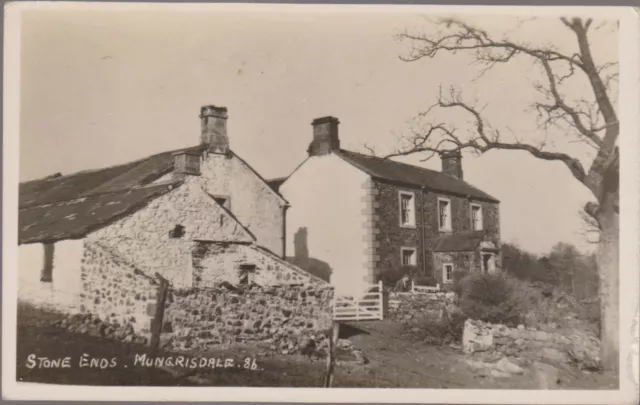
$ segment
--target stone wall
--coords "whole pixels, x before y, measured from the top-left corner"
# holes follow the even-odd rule
[[[594,335],[586,331],[577,329],[553,330],[546,330],[535,328],[530,328],[520,325],[516,328],[510,328],[504,325],[491,324],[469,319],[465,322],[462,343],[465,354],[484,353],[494,353],[498,356],[522,357],[550,363],[569,363],[574,364],[583,369],[591,370],[598,369],[601,364],[599,356],[599,339]]]
[[[448,292],[440,293],[418,294],[408,293],[389,293],[389,300],[388,318],[399,321],[409,323],[426,319],[437,319],[444,307],[452,304],[455,298],[455,294]]]
[[[296,284],[313,285],[327,284],[326,282],[308,273],[265,250],[252,245],[199,242],[195,244],[193,251],[193,286],[201,288],[212,287],[221,282],[226,281],[234,285],[240,283],[241,266],[254,266],[248,277],[248,281],[263,286]]]
[[[471,230],[470,203],[482,205],[483,214],[483,227],[488,233],[488,238],[499,244],[500,234],[499,204],[469,199],[463,197],[439,193],[427,190],[422,191],[418,188],[410,188],[386,182],[376,180],[374,186],[375,190],[374,213],[377,221],[376,226],[380,231],[374,239],[375,254],[378,259],[377,266],[377,272],[398,269],[401,265],[400,247],[408,247],[415,248],[417,252],[416,265],[419,274],[427,276],[434,276],[441,282],[441,265],[434,264],[433,257],[430,252],[436,241],[444,232],[439,231],[437,201],[440,196],[449,199],[451,203],[452,227],[451,232],[462,232]],[[416,226],[412,228],[401,227],[399,223],[399,191],[405,191],[414,193]],[[426,252],[424,260],[421,253],[421,231],[424,232],[424,245]]]
[[[195,179],[209,194],[227,197],[230,210],[242,224],[246,226],[257,239],[258,244],[272,251],[278,255],[284,258],[284,212],[283,208],[287,202],[268,186],[250,166],[236,155],[206,154],[201,164],[201,175]]]
[[[131,215],[89,235],[87,239],[107,247],[128,262],[133,263],[148,274],[159,273],[174,286],[192,286],[191,250],[194,240],[203,240],[225,242],[254,242],[253,236],[225,210],[203,191],[195,179],[190,177],[176,189],[154,200],[145,207]],[[182,227],[182,233],[172,234],[177,225]]]
[[[471,272],[480,270],[480,256],[479,252],[433,252],[434,275],[437,282],[444,288],[449,288],[453,285],[453,281],[446,283],[444,279],[443,266],[446,263],[452,263],[454,266],[454,271],[466,271]]]
[[[375,181],[376,201],[377,226],[380,231],[375,237],[376,253],[380,259],[377,264],[378,272],[393,271],[401,267],[401,247],[412,248],[416,250],[416,268],[419,274],[422,274],[423,264],[423,256],[421,252],[421,244],[420,233],[422,229],[422,220],[420,208],[422,204],[422,197],[420,189],[412,189],[378,181]],[[408,228],[400,226],[400,212],[399,191],[413,192],[416,210],[415,216],[416,226]]]
[[[158,286],[156,281],[106,248],[94,242],[85,242],[84,255],[82,259],[81,276],[83,291],[80,295],[81,299],[81,311],[95,315],[107,323],[119,325],[132,325],[133,332],[143,335],[149,334],[151,320],[154,313]]]
[[[233,291],[223,287],[182,289],[171,289],[165,308],[163,342],[174,349],[183,350],[200,350],[212,345],[240,342],[258,341],[270,345],[272,350],[290,353],[297,351],[312,341],[321,341],[331,326],[333,289],[328,286],[283,286],[269,287],[251,286]]]

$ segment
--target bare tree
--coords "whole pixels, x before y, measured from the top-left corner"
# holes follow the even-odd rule
[[[513,150],[526,152],[539,159],[563,163],[575,179],[586,187],[594,197],[594,201],[585,205],[584,211],[599,231],[597,258],[602,308],[602,363],[608,368],[616,368],[618,361],[618,316],[619,276],[618,272],[619,188],[619,152],[618,147],[619,123],[612,95],[617,85],[617,63],[596,64],[589,42],[590,34],[597,29],[591,19],[563,18],[559,21],[575,39],[575,53],[563,53],[554,45],[535,46],[530,43],[495,37],[486,31],[455,18],[447,18],[431,22],[437,32],[426,34],[405,32],[398,36],[399,40],[409,42],[411,46],[409,53],[400,57],[403,61],[410,62],[435,58],[442,54],[458,55],[467,54],[481,69],[481,76],[499,65],[510,64],[516,66],[516,59],[526,59],[539,69],[541,81],[531,82],[527,72],[523,72],[519,80],[531,86],[539,96],[530,106],[540,130],[548,135],[548,128],[560,129],[556,134],[591,147],[594,153],[589,166],[585,167],[579,158],[559,150],[551,150],[546,138],[540,143],[527,142],[517,136],[507,137],[504,131],[490,125],[482,110],[464,98],[462,93],[454,89],[439,94],[436,102],[419,115],[422,121],[428,123],[412,131],[406,139],[406,144],[387,157],[419,153],[431,155],[460,151],[482,154],[492,150]],[[459,111],[471,119],[471,129],[464,130],[435,119],[436,111]],[[565,84],[576,79],[585,81],[588,90],[586,98],[569,93]]]

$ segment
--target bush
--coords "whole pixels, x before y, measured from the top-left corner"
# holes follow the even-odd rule
[[[512,326],[516,326],[523,321],[526,310],[525,300],[530,297],[522,297],[518,292],[519,288],[515,280],[507,275],[499,274],[489,274],[471,273],[460,280],[457,288],[460,292],[459,299],[459,304],[462,311],[467,317],[492,323],[500,323]]]
[[[447,317],[434,322],[425,322],[420,329],[420,336],[424,341],[426,343],[434,345],[443,345],[453,343],[459,343],[462,339],[464,324],[467,318],[466,315],[460,312],[449,313]]]

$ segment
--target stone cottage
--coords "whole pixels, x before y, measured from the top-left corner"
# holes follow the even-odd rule
[[[104,317],[117,319],[145,311],[146,302],[153,299],[156,289],[153,284],[157,274],[164,277],[176,288],[205,287],[224,281],[234,284],[253,283],[264,285],[299,284],[317,284],[325,282],[285,261],[285,213],[289,203],[242,159],[230,149],[227,131],[227,109],[222,107],[206,106],[201,109],[201,131],[199,144],[189,148],[157,154],[126,164],[67,175],[56,175],[19,184],[19,299],[69,312],[88,311]]]
[[[292,254],[289,260],[332,282],[337,293],[356,295],[369,284],[377,281],[381,272],[407,266],[415,267],[416,273],[434,277],[436,282],[445,285],[452,282],[454,271],[473,271],[494,272],[499,266],[500,228],[498,199],[464,181],[460,153],[442,155],[442,172],[357,153],[341,149],[338,130],[339,120],[331,116],[313,120],[313,137],[308,149],[308,158],[287,177],[269,181],[273,188],[281,193],[291,204],[287,219],[287,251]]]

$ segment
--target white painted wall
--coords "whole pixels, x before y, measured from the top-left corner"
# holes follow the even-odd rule
[[[40,282],[41,273],[44,263],[44,248],[42,244],[28,244],[19,246],[18,293],[19,300],[40,306],[71,312],[79,312],[80,296],[82,286],[80,276],[81,262],[83,251],[83,240],[67,240],[54,243],[53,282]]]
[[[231,196],[230,210],[238,220],[254,234],[259,245],[264,247],[281,256],[283,252],[283,219],[282,208],[285,202],[241,160],[234,156],[230,158],[224,155],[208,154],[201,164],[201,174],[198,178],[206,191],[211,194]]]
[[[287,213],[287,256],[293,256],[295,252],[295,234],[302,228],[307,228],[307,244],[310,257],[326,262],[332,269],[330,283],[335,286],[337,294],[358,295],[367,283],[364,278],[370,270],[366,264],[366,232],[364,226],[364,216],[362,211],[365,206],[363,199],[365,192],[362,185],[369,179],[367,175],[345,162],[335,154],[310,158],[296,170],[279,189],[292,206]]]

